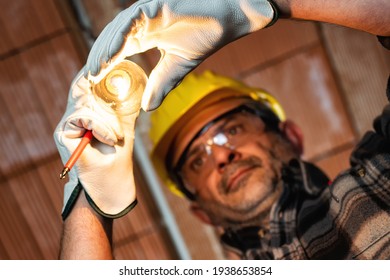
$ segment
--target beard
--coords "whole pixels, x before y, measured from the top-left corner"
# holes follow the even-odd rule
[[[291,145],[280,135],[276,136],[270,147],[266,147],[260,143],[256,143],[263,152],[264,156],[261,157],[252,155],[244,159],[234,161],[227,165],[217,186],[217,198],[210,201],[198,201],[199,205],[206,211],[214,224],[225,227],[236,228],[246,226],[263,224],[268,222],[269,214],[273,204],[278,200],[282,192],[283,186],[283,182],[281,178],[281,171],[284,163],[289,161],[294,154],[291,149]],[[231,178],[239,170],[245,170],[249,170],[234,183],[234,187],[231,186]]]
[[[236,170],[244,169],[249,170],[259,168],[259,169],[264,167],[263,161],[260,157],[252,156],[246,159],[234,162],[226,167],[221,179],[218,185],[218,191],[221,195],[225,195],[229,193],[233,193],[237,191],[244,185],[245,185],[249,178],[244,178],[237,183],[238,185],[235,189],[231,191],[230,184],[231,177],[238,171]]]

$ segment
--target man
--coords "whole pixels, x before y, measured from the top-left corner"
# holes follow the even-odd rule
[[[352,167],[341,175],[330,185],[327,177],[313,165],[302,161],[300,157],[302,150],[302,136],[300,130],[293,122],[286,120],[278,102],[268,94],[258,89],[248,87],[236,81],[208,72],[199,75],[189,74],[152,115],[151,137],[155,143],[152,157],[159,172],[167,185],[191,199],[191,211],[203,221],[223,228],[224,232],[221,238],[224,245],[242,258],[273,259],[375,259],[390,258],[390,185],[386,179],[390,162],[389,132],[378,127],[378,132],[367,134],[351,157]],[[389,118],[388,111],[381,118]],[[382,120],[382,127],[390,124]]]
[[[386,12],[386,1],[380,5],[373,5],[368,9],[364,1],[354,1],[353,6],[346,7],[339,1],[301,1],[272,1],[260,0],[246,1],[234,0],[214,1],[215,6],[210,6],[208,1],[190,1],[168,0],[164,1],[140,1],[122,13],[106,27],[92,48],[85,68],[76,78],[71,88],[67,111],[56,129],[55,140],[64,163],[86,129],[91,130],[98,141],[87,147],[74,169],[69,173],[70,180],[65,187],[63,217],[65,221],[61,258],[111,258],[110,235],[113,218],[127,214],[135,204],[135,191],[132,179],[132,141],[137,110],[132,115],[122,116],[102,110],[91,97],[89,84],[83,75],[88,72],[90,80],[96,83],[109,71],[126,57],[156,47],[161,49],[163,57],[150,75],[142,100],[134,97],[134,103],[146,110],[152,110],[159,106],[167,93],[179,83],[183,77],[208,56],[228,43],[272,24],[280,14],[287,17],[322,20],[361,29],[382,36],[389,36]],[[167,165],[177,184],[194,200],[193,211],[204,220],[226,228],[225,243],[242,251],[242,256],[249,258],[319,258],[388,257],[387,249],[375,256],[376,249],[363,253],[362,248],[373,243],[374,234],[356,238],[355,225],[333,226],[338,217],[350,222],[356,211],[344,211],[342,217],[334,214],[343,194],[324,187],[325,179],[316,168],[299,160],[301,145],[299,129],[292,122],[285,122],[278,109],[264,110],[262,102],[243,104],[253,95],[247,94],[246,99],[232,99],[222,107],[215,103],[221,113],[228,113],[223,119],[218,112],[195,119],[200,122],[184,135],[175,135],[175,145],[164,146],[169,152]],[[238,121],[255,141],[251,143],[243,143],[242,138],[218,131],[229,118]],[[301,176],[304,171],[315,174],[319,180],[307,185]],[[386,143],[387,132],[378,132],[375,137],[380,150]],[[381,198],[379,205],[385,208],[374,212],[388,214],[388,200]],[[229,162],[220,164],[215,157],[224,153]],[[196,181],[207,177],[208,185],[201,189]],[[224,107],[234,110],[244,104],[243,112],[225,111]],[[264,238],[259,239],[239,237],[257,235],[260,231]],[[387,168],[386,159],[379,159],[381,168]],[[203,167],[203,158],[192,160],[199,153],[207,159]],[[202,128],[211,121],[215,121],[218,126]],[[279,202],[290,196],[296,197],[285,204]],[[202,172],[206,166],[205,177],[198,176],[193,171]],[[381,243],[386,241],[386,232],[382,231]],[[199,138],[192,138],[197,131],[202,131]],[[283,185],[287,179],[292,182],[288,188]],[[216,169],[223,171],[226,175],[216,175]],[[387,226],[385,218],[380,215],[381,223]],[[231,130],[232,135],[240,131],[238,127]],[[237,94],[237,88],[232,88],[232,95]],[[317,227],[324,233],[319,237]],[[334,251],[342,245],[348,247]],[[277,204],[287,208],[278,209]],[[358,169],[356,174],[365,174]]]

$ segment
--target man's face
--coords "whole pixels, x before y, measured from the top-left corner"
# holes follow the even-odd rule
[[[260,217],[268,215],[271,206],[280,195],[282,190],[281,171],[283,164],[296,155],[290,143],[279,132],[267,131],[264,122],[258,117],[250,113],[237,113],[223,118],[209,126],[204,133],[194,140],[187,149],[184,163],[180,173],[183,180],[188,189],[195,194],[197,204],[206,212],[213,223],[224,227],[233,226],[252,225],[254,220],[258,222]]]

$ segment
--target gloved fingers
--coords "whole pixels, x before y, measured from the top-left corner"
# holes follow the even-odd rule
[[[72,139],[82,137],[85,133],[86,130],[91,130],[95,138],[101,142],[110,146],[113,146],[126,137],[134,134],[135,120],[139,113],[141,100],[141,93],[138,97],[133,95],[134,101],[131,105],[135,108],[132,108],[133,114],[123,115],[119,112],[114,111],[109,105],[97,102],[92,94],[85,94],[77,99],[71,98],[66,111],[62,119],[56,129],[58,141],[60,145],[65,146],[62,142],[63,137]],[[82,76],[80,83],[76,83],[76,87],[82,86],[83,80],[87,80]],[[78,90],[73,89],[72,94]]]
[[[143,1],[138,1],[126,9],[120,12],[102,31],[94,43],[90,51],[84,71],[84,77],[90,77],[103,76],[114,66],[126,57],[127,57],[147,50],[155,46],[149,46],[146,48],[138,43],[138,38],[141,37],[144,31],[144,27],[147,23],[143,9],[147,9],[149,2],[154,2],[150,0]],[[101,78],[97,78],[93,79],[96,83]],[[133,41],[130,45],[125,43],[129,41]],[[104,73],[101,73],[102,70],[108,70]]]
[[[202,60],[188,60],[182,57],[172,54],[162,52],[162,55],[160,60],[156,67],[153,69],[150,75],[142,98],[141,106],[144,111],[150,111],[155,109],[161,104],[163,100],[169,92],[179,84],[185,76],[195,68]]]
[[[79,100],[82,99],[83,104],[84,103],[88,101],[87,95],[91,94],[91,90],[89,81],[83,76],[83,69],[86,67],[83,67],[74,79],[71,85],[70,90],[69,99],[71,99],[67,101],[72,101],[71,104],[75,102],[77,99],[79,105],[82,105]]]
[[[99,115],[95,112],[86,108],[80,109],[80,111],[69,116],[66,121],[64,127],[64,136],[70,138],[77,138],[82,136],[85,132],[85,130],[91,130],[95,138],[101,142],[108,145],[113,146],[120,140],[124,138],[122,126],[116,116],[109,116],[108,118],[104,118],[103,115]]]
[[[71,138],[69,139],[79,138],[83,136],[86,130],[92,130],[94,137],[103,143],[112,146],[124,137],[123,129],[121,121],[117,115],[106,112],[105,109],[96,106],[91,108],[87,107],[83,107],[72,112],[70,111],[75,108],[70,107],[56,128],[54,136],[59,145],[64,146],[63,138]]]
[[[117,15],[113,21],[107,24],[94,43],[91,49],[87,59],[85,70],[85,78],[88,74],[94,76],[99,74],[101,68],[104,68],[110,61],[113,55],[120,51],[124,43],[126,31],[129,28],[128,23],[122,21],[123,16],[127,11],[123,11]]]

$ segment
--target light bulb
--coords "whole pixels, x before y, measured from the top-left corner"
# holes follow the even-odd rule
[[[93,93],[97,101],[105,107],[111,109],[120,114],[125,115],[129,115],[139,111],[143,92],[147,82],[147,77],[142,68],[133,62],[128,60],[124,60],[114,67],[99,83],[95,84],[91,83]]]

